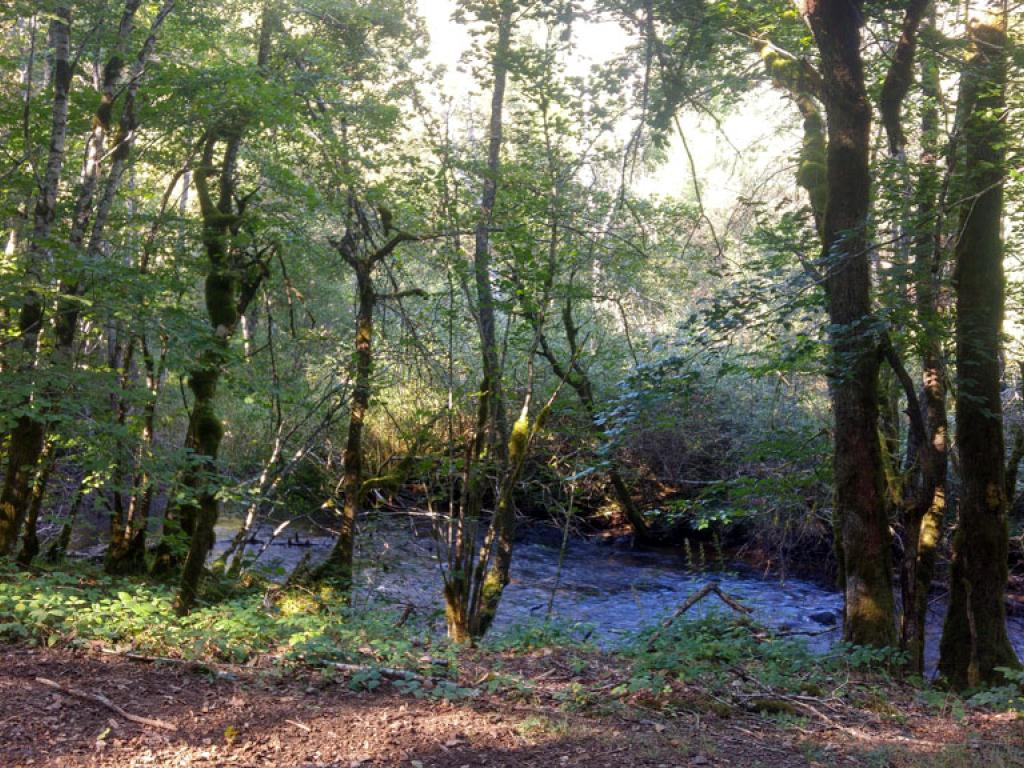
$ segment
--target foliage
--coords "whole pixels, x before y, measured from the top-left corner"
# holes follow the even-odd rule
[[[1024,670],[1002,667],[997,669],[1005,678],[1006,684],[998,685],[974,694],[968,700],[968,704],[973,706],[1024,713]]]
[[[7,570],[0,581],[0,634],[7,639],[49,645],[79,645],[97,642],[107,647],[187,660],[244,663],[258,656],[271,656],[277,665],[303,664],[323,667],[333,661],[365,665],[366,670],[352,681],[358,685],[380,679],[377,666],[420,670],[422,657],[455,660],[444,640],[433,641],[413,625],[395,629],[395,616],[388,612],[359,612],[322,601],[316,594],[302,591],[278,596],[275,607],[266,607],[267,584],[235,587],[217,603],[204,605],[184,618],[173,614],[173,591],[166,586],[109,577],[85,567],[34,575]]]
[[[510,650],[520,652],[535,650],[551,647],[570,648],[590,648],[589,640],[596,627],[584,623],[548,619],[541,622],[528,622],[515,624],[500,634],[487,640],[487,647],[499,651]]]
[[[898,669],[904,661],[904,654],[894,649],[882,649],[836,644],[827,653],[813,652],[804,639],[775,637],[767,630],[745,619],[735,619],[717,612],[700,619],[674,622],[670,627],[640,632],[624,654],[631,664],[630,679],[615,690],[622,695],[644,692],[659,698],[671,693],[674,685],[691,686],[712,696],[734,701],[737,705],[758,707],[760,702],[801,695],[822,696],[826,691],[840,693],[853,676],[867,680],[884,679],[889,670]],[[841,695],[856,695],[853,690]],[[783,704],[777,710],[787,710]]]

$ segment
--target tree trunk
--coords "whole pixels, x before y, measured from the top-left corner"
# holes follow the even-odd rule
[[[586,369],[579,363],[579,351],[577,345],[577,329],[573,320],[572,298],[567,298],[563,314],[563,325],[570,350],[569,370],[559,361],[541,328],[536,327],[541,321],[535,314],[532,319],[539,337],[540,353],[547,361],[556,377],[567,382],[575,391],[587,417],[589,426],[595,435],[604,436],[604,430],[597,420],[598,414],[592,383]],[[607,474],[618,505],[633,530],[636,540],[644,541],[650,538],[651,532],[642,512],[634,500],[616,462],[613,457]]]
[[[204,296],[211,332],[210,343],[190,372],[188,384],[193,396],[188,435],[189,444],[198,458],[198,467],[186,473],[185,482],[193,489],[194,499],[181,507],[178,524],[188,537],[188,552],[183,565],[175,610],[180,615],[186,615],[194,605],[206,559],[215,542],[215,528],[219,512],[217,461],[224,428],[216,408],[217,387],[228,360],[228,345],[247,306],[258,290],[260,279],[243,281],[239,261],[231,251],[230,240],[237,233],[244,205],[235,201],[236,167],[247,125],[225,125],[210,133],[203,152],[202,167],[194,172],[194,178],[203,226],[203,240],[208,262]],[[272,0],[263,4],[256,60],[257,67],[264,71],[269,61],[272,32],[279,23]],[[209,184],[216,145],[222,141],[225,146],[218,174],[218,201],[214,203]]]
[[[992,16],[981,21],[971,20],[970,33],[973,51],[963,70],[961,89],[966,89],[964,122],[962,134],[964,199],[970,200],[962,210],[955,256],[957,388],[956,419],[961,481],[958,525],[953,544],[949,606],[941,640],[939,671],[958,690],[1001,679],[997,668],[1020,666],[1007,635],[1005,601],[1008,572],[1008,530],[1001,395],[1000,336],[1004,312],[1003,247],[1001,233],[1005,163],[1005,94],[1007,74],[1005,8],[1001,2],[992,2]]]
[[[194,397],[188,430],[188,444],[196,456],[198,465],[187,473],[184,483],[192,488],[195,497],[181,506],[179,524],[188,535],[189,546],[181,574],[180,589],[175,608],[179,615],[187,614],[194,604],[206,557],[214,543],[214,530],[218,514],[218,503],[212,481],[217,471],[216,465],[223,429],[215,404],[218,383],[227,361],[229,340],[238,322],[239,278],[230,260],[228,244],[234,219],[230,194],[222,194],[218,205],[213,204],[208,181],[217,139],[211,136],[204,151],[203,166],[194,176],[203,220],[203,238],[209,265],[205,286],[205,301],[211,329],[210,344],[189,374],[188,385]],[[237,134],[227,140],[221,173],[222,179],[233,174],[241,137]]]
[[[134,458],[135,471],[132,483],[132,492],[124,519],[113,521],[110,542],[104,564],[106,572],[113,574],[137,574],[146,571],[146,538],[153,495],[152,480],[144,465],[152,448],[155,435],[155,414],[162,370],[162,356],[159,368],[153,357],[145,336],[137,340],[141,348],[146,374],[147,398],[143,406],[141,443],[136,450]],[[127,404],[123,395],[119,408],[121,418],[127,413]],[[128,373],[127,364],[124,373],[126,379]],[[130,359],[130,353],[126,353],[126,360]]]
[[[912,466],[902,505],[903,516],[904,548],[901,572],[901,648],[909,653],[908,668],[913,673],[924,675],[925,633],[929,598],[947,505],[948,428],[946,407],[945,364],[942,346],[939,279],[943,253],[934,225],[938,179],[936,164],[939,122],[937,113],[938,73],[933,61],[922,63],[922,90],[925,103],[922,118],[922,169],[917,180],[917,219],[924,232],[914,234],[914,280],[922,374],[921,403],[925,428],[925,442],[908,450]]]
[[[479,214],[475,230],[474,269],[478,308],[478,321],[484,377],[488,384],[488,389],[480,394],[488,399],[491,428],[489,442],[497,461],[502,465],[507,463],[508,426],[505,411],[496,329],[494,302],[490,271],[490,236],[497,193],[503,130],[503,112],[511,39],[513,4],[512,0],[504,0],[498,21],[497,38],[493,62],[494,79],[491,104],[486,172],[483,181]]]
[[[865,88],[860,48],[861,3],[808,0],[804,8],[821,54],[825,105],[827,114],[827,201],[823,223],[825,286],[830,324],[831,358],[830,385],[834,418],[834,520],[841,549],[845,598],[844,638],[851,643],[885,647],[895,644],[895,613],[892,586],[890,538],[885,500],[883,468],[878,428],[879,414],[878,391],[879,360],[871,301],[871,278],[867,232],[870,195],[869,155],[871,111]]]
[[[65,557],[70,543],[74,524],[89,491],[85,482],[80,481],[74,493],[71,507],[58,535],[49,545],[45,554],[47,562],[54,563],[59,561]]]
[[[35,204],[33,228],[27,256],[25,273],[30,284],[42,284],[44,280],[44,267],[50,258],[48,242],[55,218],[58,189],[65,156],[70,87],[73,73],[70,46],[71,8],[61,6],[55,10],[50,23],[50,35],[54,64],[53,86],[54,92],[48,158],[40,192]],[[13,551],[31,502],[33,481],[44,440],[44,424],[39,413],[25,413],[19,417],[9,439],[8,463],[0,496],[0,556]],[[28,378],[35,365],[44,312],[42,298],[33,286],[26,291],[18,322],[22,351],[15,368]],[[31,398],[24,403],[25,410],[31,407]]]
[[[906,136],[903,125],[903,105],[913,81],[913,70],[919,30],[932,0],[910,0],[906,10],[899,39],[893,52],[878,102],[891,156],[903,184],[902,203],[893,226],[898,234],[894,247],[899,265],[907,264],[913,254],[913,286],[922,374],[922,390],[919,402],[913,396],[913,382],[908,378],[908,409],[920,406],[920,419],[915,423],[916,414],[909,412],[912,426],[908,432],[905,468],[894,467],[900,482],[894,503],[900,509],[903,540],[900,580],[902,610],[899,627],[901,648],[909,654],[908,670],[924,675],[925,631],[929,595],[945,509],[945,487],[947,456],[947,428],[937,273],[943,256],[937,239],[931,235],[936,206],[937,101],[937,70],[931,61],[922,64],[922,152],[920,176],[913,185],[906,153]],[[912,220],[911,213],[916,213],[917,224]]]
[[[317,572],[317,577],[328,581],[346,594],[350,591],[353,581],[353,561],[355,526],[362,500],[363,464],[362,434],[369,407],[371,388],[373,325],[376,300],[372,276],[375,261],[353,259],[351,263],[355,268],[358,296],[354,357],[355,375],[346,443],[343,456],[343,504],[338,537],[327,559]]]
[[[46,443],[40,457],[40,466],[33,483],[32,494],[24,531],[21,548],[18,552],[17,561],[22,567],[28,567],[39,553],[40,547],[37,532],[37,525],[45,498],[48,484],[55,462],[55,443],[51,440]]]
[[[493,459],[501,476],[509,471],[509,436],[502,384],[502,374],[497,341],[494,302],[490,271],[490,234],[497,195],[502,139],[504,101],[513,22],[514,0],[503,0],[497,22],[497,35],[492,67],[494,79],[491,103],[487,163],[475,233],[474,268],[483,375],[478,412],[478,428],[485,432],[473,440],[466,464],[462,509],[465,525],[459,525],[457,548],[461,554],[456,559],[460,564],[449,576],[445,588],[449,636],[458,641],[480,637],[489,625],[481,627],[478,608],[484,604],[493,615],[508,579],[515,524],[514,508],[498,503],[484,543],[495,546],[495,556],[470,571],[468,557],[475,545],[476,526],[485,486],[481,476],[485,456]],[[482,564],[489,572],[479,572]]]

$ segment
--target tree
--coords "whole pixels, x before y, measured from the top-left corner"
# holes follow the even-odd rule
[[[958,522],[953,544],[949,606],[944,624],[940,652],[939,672],[954,686],[963,689],[998,680],[1000,667],[1016,667],[1020,664],[1007,636],[1005,598],[1007,579],[1008,535],[1001,392],[1000,337],[1004,314],[1003,242],[1001,234],[1006,150],[1004,121],[1007,66],[1006,8],[1002,1],[988,4],[988,15],[970,21],[971,55],[963,67],[961,100],[964,117],[962,132],[962,207],[955,250],[956,332],[956,419],[961,481]]]
[[[834,514],[845,598],[844,638],[853,643],[878,646],[893,645],[896,639],[889,534],[881,453],[878,437],[878,386],[879,360],[871,295],[868,222],[871,182],[869,162],[871,110],[866,91],[860,48],[863,3],[808,0],[804,11],[820,51],[824,101],[827,114],[827,199],[823,222],[825,289],[830,325],[831,359],[829,374],[834,423]]]
[[[210,337],[195,366],[189,372],[188,383],[193,399],[188,428],[188,442],[196,457],[197,466],[190,470],[183,481],[195,491],[195,496],[182,506],[180,526],[188,535],[188,552],[182,568],[180,589],[175,608],[179,614],[187,614],[194,604],[206,558],[214,544],[214,532],[219,510],[216,463],[223,434],[223,426],[216,409],[217,387],[228,360],[228,345],[266,273],[266,263],[234,245],[250,197],[238,194],[236,176],[239,157],[246,131],[252,126],[242,124],[219,124],[212,127],[205,138],[200,164],[194,176],[203,230],[202,239],[208,262],[204,298],[210,326]],[[272,37],[280,22],[271,0],[263,5],[256,59],[258,71],[264,73],[270,58]],[[211,189],[210,178],[217,178],[217,198]],[[224,146],[218,164],[216,154],[220,144]]]
[[[509,481],[510,453],[509,440],[518,438],[509,434],[505,406],[495,318],[495,304],[490,271],[490,231],[493,225],[501,165],[503,114],[513,26],[514,0],[501,0],[495,6],[481,9],[484,14],[494,15],[495,41],[492,60],[492,83],[486,164],[474,236],[473,270],[476,293],[476,311],[483,375],[480,387],[475,436],[466,459],[464,487],[460,515],[468,521],[474,521],[479,517],[485,491],[482,462],[485,456],[493,460],[504,484]],[[515,509],[509,503],[499,506],[493,515],[478,558],[473,565],[477,530],[475,522],[459,526],[460,531],[452,551],[453,565],[446,577],[445,594],[449,635],[458,642],[468,642],[485,634],[492,621],[509,576],[515,524]],[[507,495],[499,490],[499,498]]]
[[[71,84],[73,75],[70,44],[72,12],[69,6],[56,7],[49,26],[49,37],[53,55],[53,99],[49,145],[45,170],[33,210],[33,226],[23,269],[33,284],[28,288],[18,315],[18,327],[21,338],[21,353],[14,366],[20,373],[27,374],[34,368],[45,315],[45,305],[37,287],[43,283],[46,263],[50,258],[49,240],[57,213],[57,198],[66,149]],[[31,490],[38,460],[43,449],[44,427],[38,404],[33,404],[30,396],[22,405],[9,441],[7,468],[0,497],[0,554],[10,553],[15,546],[31,502]]]
[[[911,268],[921,376],[920,397],[906,392],[911,425],[906,452],[909,476],[905,479],[900,504],[903,544],[900,572],[901,605],[900,646],[909,653],[908,666],[915,673],[924,674],[925,640],[928,604],[946,511],[948,450],[948,427],[946,405],[946,372],[941,311],[942,288],[940,278],[945,255],[938,232],[942,220],[937,214],[939,131],[938,105],[939,75],[934,56],[929,51],[920,63],[921,100],[921,156],[914,190],[909,188],[913,177],[907,158],[907,139],[903,124],[903,104],[912,82],[913,62],[920,28],[930,3],[917,0],[908,6],[901,35],[882,89],[881,109],[891,154],[904,181],[903,202],[898,211],[899,247],[905,247],[913,261]],[[934,32],[934,11],[924,30]]]
[[[402,243],[419,239],[393,229],[390,209],[379,207],[376,213],[359,204],[351,194],[345,233],[331,244],[356,276],[357,307],[354,340],[354,377],[343,461],[341,527],[336,541],[329,555],[316,572],[316,577],[331,583],[345,594],[352,588],[355,526],[365,492],[363,434],[370,404],[375,308],[380,297],[374,287],[374,274],[378,267]],[[416,294],[423,295],[422,291],[414,290],[391,296]]]

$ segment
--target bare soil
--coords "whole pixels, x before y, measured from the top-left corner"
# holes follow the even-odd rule
[[[143,663],[94,651],[0,646],[0,767],[269,766],[312,768],[538,767],[584,766],[590,768],[694,766],[787,767],[794,766],[1024,766],[1024,720],[1003,714],[969,713],[959,719],[915,704],[912,692],[896,689],[872,710],[779,720],[740,711],[716,714],[701,705],[701,692],[681,689],[679,700],[656,710],[599,693],[610,689],[621,674],[611,657],[595,653],[584,672],[557,652],[539,652],[525,656],[471,655],[460,667],[462,685],[479,684],[496,665],[533,683],[523,697],[488,693],[455,702],[399,694],[387,683],[375,692],[354,692],[341,680],[328,680],[316,673],[253,669],[222,678],[177,665]],[[88,693],[103,695],[127,712],[172,723],[177,730],[168,731],[133,723],[99,703],[62,694],[36,681],[39,676]],[[598,694],[582,709],[571,706],[570,686],[581,681]]]

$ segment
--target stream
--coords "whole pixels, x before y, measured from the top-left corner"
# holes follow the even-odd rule
[[[492,632],[501,635],[517,625],[545,620],[551,602],[551,617],[559,622],[580,625],[580,631],[607,648],[623,641],[630,633],[659,622],[672,613],[691,593],[716,580],[725,593],[752,609],[755,620],[778,631],[804,635],[811,649],[822,653],[841,638],[842,594],[805,580],[761,576],[745,565],[729,564],[723,569],[696,571],[689,569],[682,552],[631,550],[580,538],[570,538],[559,576],[559,538],[529,536],[515,546],[510,584],[503,595]],[[357,574],[356,605],[410,604],[420,616],[433,617],[439,631],[444,631],[440,569],[434,537],[417,529],[412,517],[378,520],[365,526],[357,538]],[[310,529],[298,531],[298,544],[288,542],[288,530],[274,541],[260,560],[260,567],[280,576],[290,571],[308,551],[314,561],[326,556],[334,539]],[[936,666],[944,609],[943,600],[933,601],[928,620],[926,665],[930,673]],[[711,594],[687,612],[687,617],[699,617],[710,611],[730,611]],[[1019,656],[1024,657],[1024,617],[1009,618],[1010,635]],[[228,520],[218,528],[217,553],[225,548],[239,525]],[[256,540],[267,541],[271,528],[257,530]]]

